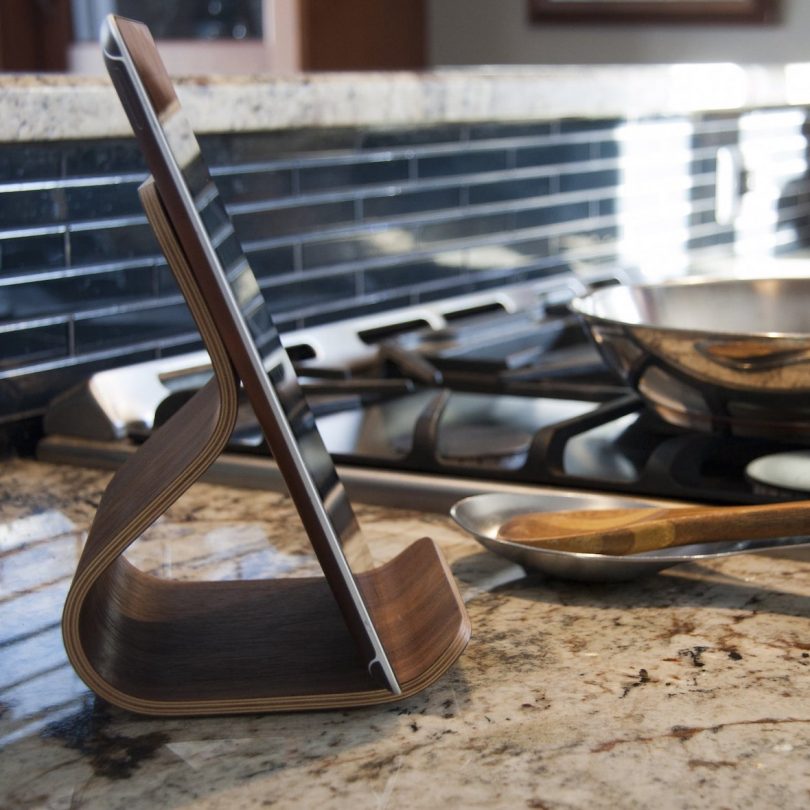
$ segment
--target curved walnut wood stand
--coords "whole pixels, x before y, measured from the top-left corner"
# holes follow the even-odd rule
[[[137,569],[121,555],[194,482],[221,453],[235,424],[239,381],[151,180],[140,189],[144,207],[200,329],[213,363],[214,377],[131,457],[110,482],[91,528],[63,612],[63,635],[70,662],[90,688],[111,703],[138,712],[160,715],[211,714],[343,707],[389,702],[415,693],[437,680],[461,654],[471,634],[468,618],[450,573],[432,539],[422,538],[388,563],[360,576],[370,614],[402,688],[402,696],[392,694],[369,675],[325,578],[213,582],[180,582],[156,578]]]

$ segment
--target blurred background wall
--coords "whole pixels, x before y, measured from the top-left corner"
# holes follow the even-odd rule
[[[780,21],[774,25],[718,24],[697,25],[669,24],[531,24],[526,0],[428,0],[429,62],[433,65],[509,64],[712,62],[777,63],[810,60],[810,2],[806,0],[782,0]]]

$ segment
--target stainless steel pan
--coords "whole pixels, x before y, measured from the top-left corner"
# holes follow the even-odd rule
[[[742,435],[787,438],[810,434],[810,278],[726,279],[692,278],[653,285],[619,286],[600,289],[572,302],[572,309],[581,316],[606,361],[667,421],[684,427]]]

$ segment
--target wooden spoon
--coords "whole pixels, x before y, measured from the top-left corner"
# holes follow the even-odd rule
[[[564,551],[613,555],[623,555],[698,543],[770,538],[810,534],[810,500],[766,505],[730,507],[623,508],[529,513],[512,518],[500,526],[497,539],[518,542],[522,544]]]

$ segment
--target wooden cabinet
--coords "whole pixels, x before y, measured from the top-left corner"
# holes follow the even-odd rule
[[[68,48],[71,37],[71,20],[69,0],[3,0],[0,4],[0,71],[29,72],[52,71],[62,71],[66,70]]]
[[[426,66],[425,5],[422,0],[300,0],[301,54],[301,67],[305,70],[329,70],[422,69]]]

